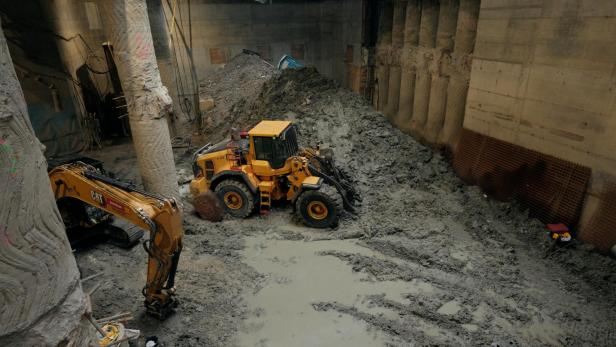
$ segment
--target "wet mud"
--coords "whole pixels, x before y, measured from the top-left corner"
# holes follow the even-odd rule
[[[615,346],[616,270],[613,260],[577,243],[565,249],[553,249],[542,224],[512,202],[497,202],[475,187],[467,186],[456,176],[446,157],[427,148],[397,129],[358,96],[340,88],[311,69],[295,71],[268,71],[261,86],[236,102],[220,87],[212,97],[229,100],[211,115],[217,137],[230,126],[246,128],[263,118],[292,119],[299,125],[301,145],[324,145],[334,149],[337,164],[349,175],[364,199],[356,215],[346,214],[336,230],[306,229],[291,212],[290,206],[276,205],[270,217],[252,216],[241,221],[226,217],[219,223],[203,221],[194,215],[185,186],[182,190],[186,210],[184,250],[176,280],[181,302],[176,314],[163,323],[143,315],[141,289],[145,280],[146,255],[140,246],[127,251],[103,243],[76,255],[83,276],[104,270],[101,289],[92,296],[95,311],[104,316],[129,309],[137,314],[133,326],[161,338],[165,346],[408,346],[439,345],[560,346]],[[140,182],[129,143],[90,154],[102,160],[122,178]],[[190,178],[190,153],[175,151],[179,180]],[[233,80],[209,80],[210,84],[242,85],[243,73],[236,73]],[[250,71],[250,61],[243,61],[235,67]]]

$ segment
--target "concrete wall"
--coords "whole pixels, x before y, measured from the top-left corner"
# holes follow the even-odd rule
[[[374,98],[377,109],[382,110],[395,125],[430,144],[437,145],[452,145],[462,126],[465,102],[470,72],[470,64],[474,43],[479,0],[391,0],[382,2],[380,10],[379,39],[377,44],[376,63],[377,88]]]
[[[579,0],[559,1],[535,0],[524,1],[506,0],[482,0],[464,123],[465,128],[530,149],[592,168],[593,174],[582,219],[582,235],[586,233],[583,226],[594,217],[595,211],[601,204],[605,183],[616,178],[616,2]]]
[[[355,58],[359,61],[361,42],[361,0],[287,1],[274,1],[266,4],[250,1],[227,3],[216,1],[201,0],[191,2],[191,10],[194,56],[198,76],[202,79],[214,69],[221,66],[244,48],[256,51],[272,64],[276,64],[283,54],[290,54],[307,64],[314,65],[323,74],[347,85],[347,64],[346,59],[347,45],[353,45]],[[180,12],[183,14],[181,19],[182,27],[188,28],[188,8],[176,9],[176,17]]]

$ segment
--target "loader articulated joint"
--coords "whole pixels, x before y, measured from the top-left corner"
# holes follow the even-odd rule
[[[348,199],[346,195],[346,192],[340,182],[320,171],[316,167],[309,163],[307,164],[308,168],[311,174],[322,178],[325,182],[330,184],[334,186],[341,196],[343,201],[344,208],[348,211],[352,213],[356,212],[354,207]]]

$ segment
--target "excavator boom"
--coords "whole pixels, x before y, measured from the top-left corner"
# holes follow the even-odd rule
[[[52,190],[57,200],[68,198],[79,200],[88,205],[95,207],[144,229],[149,230],[150,238],[142,243],[149,257],[147,276],[147,282],[143,290],[147,312],[161,319],[165,318],[176,304],[175,295],[174,281],[182,245],[183,231],[182,226],[182,212],[175,199],[168,199],[139,189],[133,185],[116,180],[101,173],[99,169],[82,161],[75,161],[55,167],[48,172]]]

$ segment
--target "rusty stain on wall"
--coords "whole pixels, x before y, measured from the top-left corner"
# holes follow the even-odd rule
[[[209,53],[211,64],[223,64],[227,62],[227,56],[225,50],[221,48],[215,47],[209,49]]]
[[[595,212],[590,221],[582,229],[581,237],[583,241],[591,243],[598,247],[601,251],[608,252],[612,246],[616,244],[616,234],[614,231],[616,227],[616,182],[608,182],[605,186],[601,195],[599,207]]]
[[[574,229],[578,224],[591,171],[589,168],[537,152],[466,129],[463,129],[459,144],[454,155],[454,167],[460,177],[468,183],[478,185],[487,193],[499,200],[518,199],[525,207],[529,208],[531,214],[546,223],[564,223]]]

